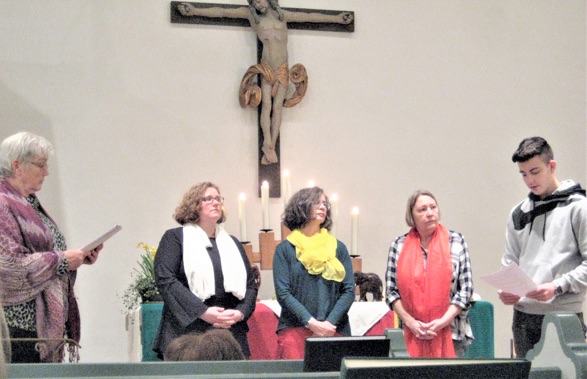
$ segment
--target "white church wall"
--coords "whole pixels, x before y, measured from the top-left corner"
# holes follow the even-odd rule
[[[309,91],[300,105],[284,111],[281,139],[281,165],[291,171],[293,190],[306,186],[309,179],[340,198],[337,237],[350,245],[350,209],[360,207],[358,244],[365,271],[384,276],[388,248],[394,237],[407,231],[403,218],[406,199],[414,189],[427,188],[437,196],[445,226],[463,233],[469,243],[477,293],[495,305],[497,357],[509,356],[511,309],[499,303],[495,291],[477,278],[499,268],[508,211],[528,193],[510,157],[522,137],[543,135],[554,147],[560,179],[571,178],[586,184],[585,1],[434,1],[281,0],[284,7],[354,10],[357,28],[353,34],[310,31],[290,31],[290,63],[303,63],[309,72]],[[0,111],[1,139],[23,129],[44,135],[55,143],[57,152],[50,164],[51,173],[38,197],[58,221],[71,247],[78,247],[117,222],[125,228],[107,244],[95,266],[81,268],[76,286],[82,313],[82,362],[126,361],[126,343],[121,299],[140,253],[136,242],[156,244],[166,229],[176,226],[171,216],[183,193],[193,184],[207,179],[220,185],[229,212],[226,229],[238,237],[237,194],[246,192],[249,236],[257,249],[256,231],[261,225],[260,200],[257,196],[256,111],[238,106],[237,89],[245,69],[257,59],[255,37],[250,29],[222,26],[177,25],[169,23],[169,1],[154,0],[100,1],[53,0],[49,1],[0,1]],[[271,226],[277,230],[284,201],[271,199]],[[272,296],[270,273],[264,273],[262,298]],[[213,1],[217,3],[244,4],[244,0]]]

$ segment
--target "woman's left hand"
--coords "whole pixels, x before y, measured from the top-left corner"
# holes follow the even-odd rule
[[[89,253],[85,258],[82,264],[86,264],[91,265],[95,263],[98,258],[99,253],[102,249],[103,248],[103,244],[101,244],[91,251]]]
[[[424,324],[425,329],[428,331],[434,332],[434,336],[443,329],[449,325],[449,322],[447,322],[442,319],[436,319]]]
[[[213,324],[213,327],[220,328],[230,328],[230,327],[243,319],[243,315],[240,311],[232,309],[226,309],[220,313],[220,314],[217,318],[217,322]]]

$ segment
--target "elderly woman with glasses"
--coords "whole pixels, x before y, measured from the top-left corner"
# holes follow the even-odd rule
[[[321,188],[313,187],[300,190],[291,197],[284,212],[283,223],[292,231],[285,240],[278,245],[274,254],[273,269],[274,282],[277,299],[282,308],[277,327],[278,339],[278,355],[280,359],[303,359],[305,339],[311,336],[351,336],[351,331],[348,316],[348,312],[354,300],[354,280],[351,259],[346,246],[329,233],[332,222],[328,199]]]
[[[41,190],[45,178],[48,174],[48,160],[54,146],[44,138],[24,131],[6,138],[0,146],[0,302],[3,307],[12,343],[12,363],[61,362],[64,356],[63,343],[48,340],[68,338],[78,342],[80,337],[80,316],[73,289],[77,270],[83,264],[92,264],[97,260],[102,244],[92,251],[68,250],[63,235],[54,221],[40,203],[35,193]],[[35,349],[35,342],[30,339],[44,339]],[[17,338],[29,340],[17,342]]]
[[[251,267],[241,243],[234,237],[229,235],[220,224],[225,221],[225,212],[219,187],[209,182],[195,184],[185,195],[175,211],[174,218],[182,226],[165,231],[160,242],[154,263],[157,286],[164,300],[163,312],[158,333],[152,348],[162,360],[169,343],[174,339],[182,335],[202,332],[215,328],[228,329],[239,343],[246,358],[250,356],[247,336],[248,328],[247,321],[255,309],[257,289]]]
[[[409,232],[396,238],[389,251],[386,275],[386,301],[402,321],[408,353],[412,357],[450,358],[463,356],[466,348],[472,341],[473,335],[467,315],[473,293],[473,285],[470,259],[467,244],[462,234],[446,229],[440,222],[440,213],[435,196],[428,191],[417,190],[408,198],[405,216],[406,222],[410,228]]]

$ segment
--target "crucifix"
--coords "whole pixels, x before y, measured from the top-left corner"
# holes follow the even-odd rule
[[[171,1],[171,23],[214,24],[251,27],[257,36],[257,63],[249,68],[243,77],[239,92],[239,100],[242,107],[262,105],[258,108],[259,132],[259,190],[263,181],[268,181],[270,185],[270,197],[281,197],[279,151],[279,133],[281,125],[283,108],[293,106],[300,102],[305,95],[308,79],[304,66],[298,63],[290,69],[288,65],[288,54],[287,47],[288,29],[316,30],[350,32],[354,32],[354,13],[349,11],[315,10],[296,8],[281,8],[276,0],[248,0],[248,6]],[[296,90],[288,95],[289,81],[294,84]]]

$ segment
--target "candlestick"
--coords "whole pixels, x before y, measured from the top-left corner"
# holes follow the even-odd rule
[[[268,181],[263,181],[261,188],[261,194],[262,216],[262,227],[265,231],[270,229],[269,222],[269,185]]]
[[[351,214],[351,249],[350,254],[353,255],[358,255],[357,252],[358,229],[358,217],[359,211],[358,207],[353,207]]]
[[[287,206],[287,204],[291,195],[291,186],[290,175],[289,170],[285,169],[283,172],[282,177],[282,188],[283,194],[284,206]]]
[[[338,214],[338,195],[333,193],[330,199],[331,209],[331,216],[332,224],[330,233],[334,236],[336,237],[337,218]]]
[[[238,203],[239,222],[240,230],[240,238],[241,242],[243,242],[248,241],[247,237],[246,220],[246,207],[245,209],[246,201],[246,196],[244,193],[240,193]]]

